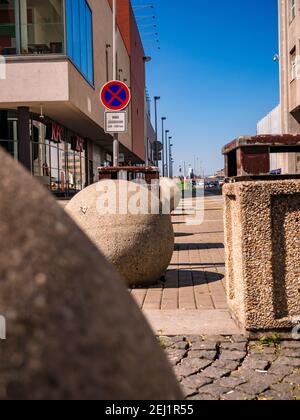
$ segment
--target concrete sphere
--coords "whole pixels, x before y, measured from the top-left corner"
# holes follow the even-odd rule
[[[74,197],[66,207],[66,211],[113,265],[125,280],[127,285],[135,286],[155,284],[164,276],[171,260],[174,249],[174,232],[170,215],[151,214],[151,201],[154,197],[148,189],[131,182],[123,181],[110,181],[101,181],[88,187]],[[129,214],[122,214],[122,207],[127,201],[133,205],[139,200],[141,214],[136,214],[131,208]],[[106,215],[103,209],[103,191],[107,192],[106,196],[113,205],[112,212]],[[135,199],[135,191],[138,187],[140,200]],[[120,197],[115,204],[113,196]]]
[[[160,195],[161,203],[163,210],[169,208],[171,213],[172,212],[178,207],[181,199],[181,193],[180,189],[177,184],[176,181],[170,178],[163,177],[161,178],[160,179]]]
[[[0,148],[0,278],[0,315],[6,318],[7,340],[0,341],[0,400],[158,400],[183,399],[177,382],[164,354],[142,314],[128,292],[122,279],[77,226],[57,204],[52,196],[18,164]]]

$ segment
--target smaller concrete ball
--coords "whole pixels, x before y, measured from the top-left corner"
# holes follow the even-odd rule
[[[170,178],[163,177],[165,178],[160,178],[160,195],[161,203],[163,210],[164,214],[166,208],[170,208],[170,213],[174,211],[179,205],[181,198],[181,192],[179,187],[176,181]]]

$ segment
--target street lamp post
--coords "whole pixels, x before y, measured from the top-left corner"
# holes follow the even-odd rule
[[[155,149],[156,157],[156,166],[158,167],[158,148],[158,124],[157,107],[157,103],[160,99],[159,95],[154,97],[155,105],[155,123],[156,141],[156,151]]]
[[[172,146],[171,141],[173,137],[171,135],[169,138],[169,177],[172,177],[172,153],[171,148],[173,145]]]
[[[165,117],[163,117],[161,118],[162,122],[162,146],[163,144],[162,153],[162,170],[163,178],[165,175],[165,147],[164,130],[164,122],[165,122],[167,118]]]
[[[165,140],[166,148],[165,152],[166,156],[166,175],[168,178],[169,174],[169,165],[168,167],[169,156],[168,139],[168,135],[170,132],[170,130],[166,130],[165,133]]]

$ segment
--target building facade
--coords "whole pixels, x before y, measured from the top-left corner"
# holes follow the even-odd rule
[[[282,134],[282,125],[281,110],[281,106],[279,105],[274,109],[262,119],[258,122],[257,127],[257,135],[275,135]],[[271,160],[270,165],[271,171],[277,171],[279,170],[284,173],[285,171],[284,169],[288,167],[289,154],[283,153],[279,153],[277,154],[271,154]]]
[[[300,134],[300,0],[279,0],[279,23],[280,45],[279,52],[280,74],[281,113],[281,126],[282,134]],[[290,154],[283,157],[283,168],[284,172],[293,173],[300,173],[300,154]]]
[[[6,78],[0,81],[0,144],[26,167],[46,186],[59,197],[71,196],[97,180],[97,170],[99,166],[112,164],[112,137],[104,132],[104,109],[100,103],[100,91],[103,85],[112,78],[113,71],[112,42],[112,12],[110,0],[8,0],[0,3],[0,54],[6,58]],[[119,2],[118,17],[117,54],[117,74],[119,79],[125,82],[131,87],[133,99],[128,115],[128,133],[120,135],[120,153],[125,156],[125,164],[142,164],[145,160],[145,67],[144,52],[130,2],[126,0]],[[126,21],[121,20],[126,5],[130,19]]]

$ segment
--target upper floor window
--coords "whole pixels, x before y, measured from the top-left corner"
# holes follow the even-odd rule
[[[41,54],[59,54],[64,53],[64,25],[63,0],[7,0],[0,3],[0,54],[5,55],[9,55],[30,54],[34,55]]]
[[[297,79],[297,59],[296,50],[295,48],[293,52],[292,50],[290,57],[291,57],[291,81],[293,81]]]
[[[291,22],[295,19],[296,15],[296,0],[289,0],[290,8],[290,22]]]
[[[92,84],[94,83],[93,58],[93,35],[92,12],[86,0],[66,0],[67,44],[67,51],[68,55],[87,80]]]

